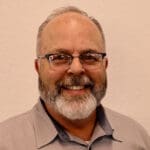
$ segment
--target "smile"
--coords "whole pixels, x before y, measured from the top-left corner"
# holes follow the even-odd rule
[[[85,86],[66,86],[63,88],[67,89],[72,90],[81,90],[85,88]]]
[[[86,84],[84,85],[63,85],[62,88],[70,90],[80,90],[90,88],[90,89],[94,86],[91,84]]]

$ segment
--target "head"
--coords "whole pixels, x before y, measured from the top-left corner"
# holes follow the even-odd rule
[[[102,29],[100,25],[96,19],[90,17],[84,12],[74,7],[65,7],[67,8],[60,9],[48,17],[44,23],[40,26],[37,39],[37,55],[38,59],[36,59],[35,64],[39,77],[39,89],[41,98],[43,99],[46,105],[51,105],[54,110],[61,115],[71,120],[87,118],[96,108],[100,103],[105,94],[107,85],[106,71],[107,63],[107,58],[105,57],[99,61],[95,63],[95,59],[91,59],[91,56],[94,57],[101,53],[105,53],[105,42],[103,33]],[[60,63],[52,61],[57,57],[54,55],[52,55],[50,61],[44,57],[47,54],[59,54],[59,58],[67,58]],[[69,59],[70,60],[68,64],[63,64]]]

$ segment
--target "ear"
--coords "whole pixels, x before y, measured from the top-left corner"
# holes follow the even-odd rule
[[[38,59],[35,59],[34,64],[36,72],[39,74],[39,64]]]
[[[106,70],[108,66],[108,58],[104,58],[103,63]]]

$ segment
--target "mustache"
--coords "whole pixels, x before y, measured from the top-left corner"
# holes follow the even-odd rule
[[[62,87],[71,86],[80,86],[91,87],[91,89],[94,85],[94,84],[88,77],[84,75],[79,75],[81,76],[77,75],[79,76],[75,75],[71,75],[73,76],[68,76],[63,79],[57,83],[57,85],[58,89]]]

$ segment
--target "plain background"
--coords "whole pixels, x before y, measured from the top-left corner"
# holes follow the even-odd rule
[[[15,115],[22,113],[32,108],[37,101],[38,97],[37,79],[37,75],[34,69],[35,50],[37,30],[39,26],[52,11],[52,10],[62,6],[73,5],[78,7],[86,11],[91,15],[97,18],[103,27],[106,38],[107,50],[109,61],[109,66],[107,70],[108,78],[108,88],[106,97],[103,100],[103,104],[108,107],[119,112],[129,116],[141,123],[148,131],[150,134],[150,54],[150,8],[149,10],[150,0],[113,0],[115,1],[107,0],[69,0],[25,0],[0,0],[0,122]]]

